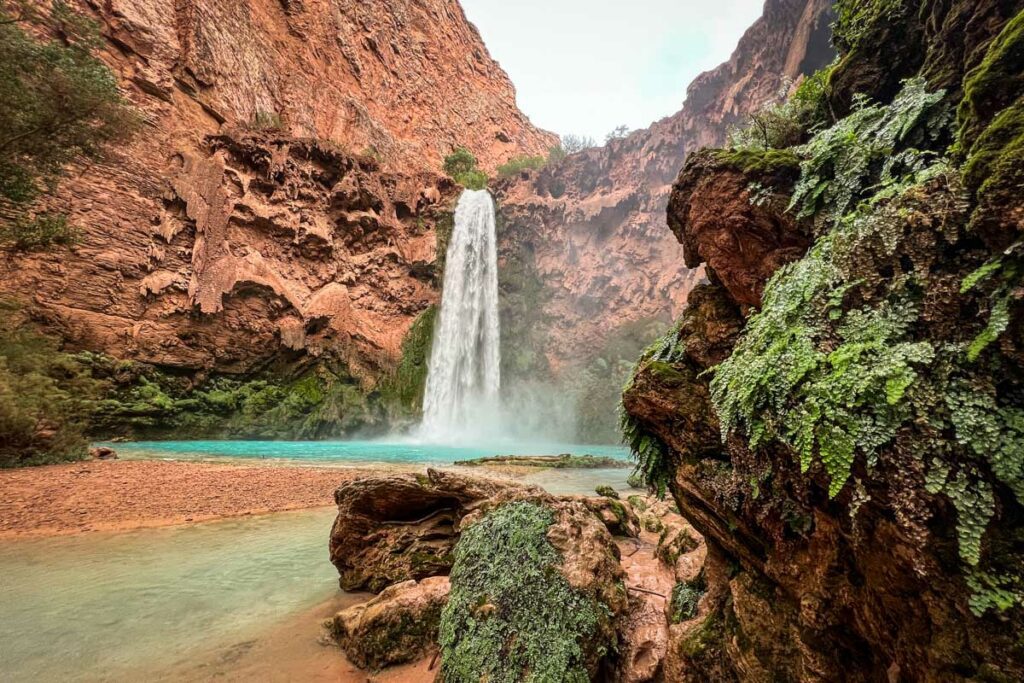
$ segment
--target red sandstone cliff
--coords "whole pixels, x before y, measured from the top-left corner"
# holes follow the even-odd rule
[[[729,61],[697,78],[689,87],[683,110],[611,144],[572,155],[561,164],[502,183],[498,189],[504,226],[502,241],[506,255],[526,244],[549,295],[544,308],[549,327],[544,352],[555,371],[625,323],[652,318],[677,318],[700,274],[683,266],[682,248],[665,226],[665,212],[673,182],[687,155],[705,146],[721,145],[732,127],[742,122],[746,116],[774,99],[785,85],[826,65],[835,55],[830,43],[831,0],[767,0],[763,16],[745,33]]]
[[[71,169],[52,203],[81,230],[82,240],[73,250],[29,255],[0,252],[0,296],[21,298],[81,347],[178,369],[247,372],[279,356],[339,347],[359,376],[370,377],[375,366],[393,359],[413,318],[438,296],[428,267],[435,257],[434,223],[457,191],[439,175],[442,157],[458,144],[470,148],[488,169],[516,154],[545,152],[555,137],[533,127],[516,106],[514,89],[454,0],[104,0],[79,0],[72,5],[100,21],[108,46],[103,56],[147,121],[142,136],[101,165]]]

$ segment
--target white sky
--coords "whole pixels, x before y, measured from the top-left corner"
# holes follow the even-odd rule
[[[745,30],[761,15],[764,0],[636,0],[621,2],[609,0],[461,0],[468,18],[478,27],[491,54],[509,74],[517,89],[519,106],[537,126],[562,134],[573,133],[590,135],[601,143],[606,133],[621,124],[638,129],[681,109],[687,86],[698,74],[727,60]]]

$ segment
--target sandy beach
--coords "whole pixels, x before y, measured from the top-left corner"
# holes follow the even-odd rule
[[[163,526],[333,505],[333,492],[343,482],[371,472],[367,470],[352,469],[163,461],[136,461],[114,460],[84,462],[0,471],[0,538],[65,535],[94,531],[116,531]]]

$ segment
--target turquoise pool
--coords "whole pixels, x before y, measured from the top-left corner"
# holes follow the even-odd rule
[[[452,446],[401,440],[369,441],[180,441],[138,442],[99,444],[114,447],[122,457],[137,458],[207,459],[218,458],[272,459],[320,464],[354,464],[377,463],[400,464],[450,464],[459,460],[499,455],[551,455],[564,454],[605,456],[629,461],[629,451],[621,446],[586,445],[551,442],[495,441],[493,446]]]

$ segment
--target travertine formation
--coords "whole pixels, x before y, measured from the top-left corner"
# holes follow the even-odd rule
[[[550,364],[557,372],[584,349],[593,349],[615,328],[635,320],[677,317],[686,303],[689,292],[702,276],[684,264],[680,246],[663,227],[671,186],[687,155],[705,146],[721,145],[732,127],[744,121],[746,116],[779,96],[791,84],[828,63],[835,54],[829,43],[830,0],[767,0],[763,17],[746,32],[730,60],[690,84],[683,110],[625,138],[571,156],[559,164],[504,182],[497,188],[504,228],[499,237],[505,257],[524,250],[530,254],[547,292],[544,310],[547,333],[543,349]]]
[[[249,0],[107,1],[102,3],[79,1],[71,5],[99,21],[108,44],[103,57],[119,77],[126,94],[146,117],[144,133],[101,165],[70,169],[53,203],[82,233],[73,250],[39,254],[0,253],[0,296],[20,298],[76,346],[187,373],[245,373],[279,358],[313,357],[330,345],[367,384],[397,357],[401,340],[417,315],[438,297],[430,265],[435,261],[435,225],[458,191],[439,176],[442,157],[457,146],[467,146],[488,169],[517,154],[545,152],[556,139],[532,126],[516,107],[513,87],[454,0]]]

